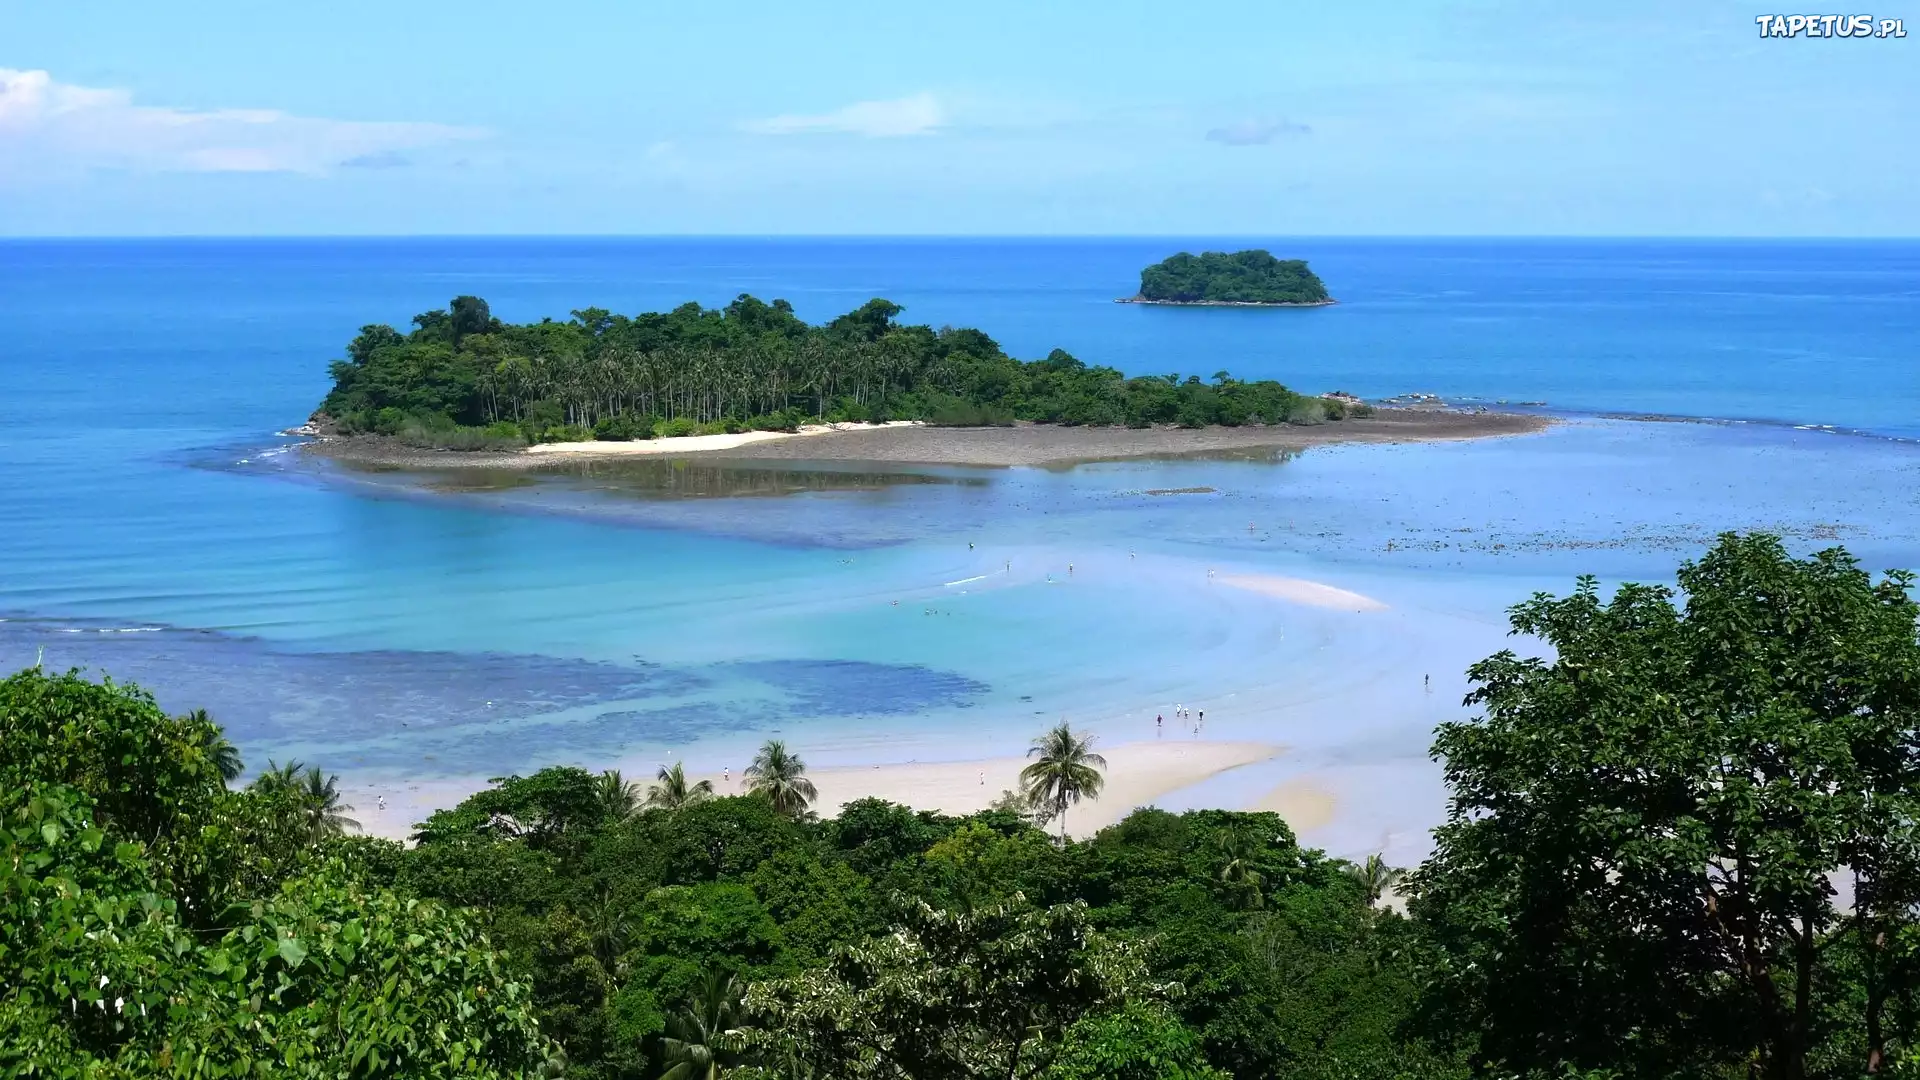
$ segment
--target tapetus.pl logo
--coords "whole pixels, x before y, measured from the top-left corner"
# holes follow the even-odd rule
[[[1902,19],[1879,18],[1866,14],[1844,15],[1765,14],[1755,16],[1762,38],[1858,38],[1890,39],[1906,37]]]

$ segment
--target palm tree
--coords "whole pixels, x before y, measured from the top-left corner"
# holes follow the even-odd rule
[[[1066,841],[1065,813],[1070,806],[1084,799],[1098,798],[1104,782],[1101,772],[1106,766],[1105,758],[1092,752],[1093,736],[1076,736],[1064,721],[1042,735],[1030,748],[1027,756],[1036,760],[1022,770],[1020,777],[1031,805],[1045,809],[1061,822],[1061,843]]]
[[[1215,849],[1225,860],[1216,877],[1248,908],[1258,909],[1263,904],[1265,879],[1253,861],[1259,847],[1252,833],[1244,829],[1231,829],[1218,834],[1215,839]]]
[[[638,810],[641,803],[641,795],[639,782],[626,781],[618,770],[608,770],[593,779],[593,790],[604,819],[610,821],[623,821],[630,817]]]
[[[1405,877],[1405,870],[1388,866],[1380,854],[1372,854],[1361,864],[1348,866],[1347,873],[1362,885],[1369,907],[1376,905],[1382,897],[1397,887]]]
[[[318,767],[310,767],[305,774],[302,783],[297,790],[302,797],[303,813],[311,838],[316,842],[327,836],[337,836],[349,831],[358,831],[361,824],[345,815],[355,807],[343,803],[337,788],[338,776],[324,775]]]
[[[676,763],[669,767],[662,767],[657,774],[657,782],[649,788],[645,800],[645,806],[672,810],[703,801],[713,796],[713,786],[710,780],[702,780],[689,785],[682,763]]]
[[[201,748],[218,771],[224,783],[230,783],[242,774],[244,767],[239,752],[225,736],[223,731],[208,715],[204,709],[195,709],[184,718],[190,723],[198,726]]]
[[[802,817],[818,795],[815,785],[805,777],[805,765],[802,759],[788,751],[782,740],[770,740],[765,743],[744,773],[750,791],[763,795],[771,801],[778,812],[793,818]]]
[[[740,991],[732,976],[710,971],[704,978],[692,1001],[667,1019],[663,1048],[668,1067],[660,1080],[720,1080],[739,1064],[739,1055],[728,1045],[740,1026]]]
[[[337,788],[338,776],[324,775],[318,767],[305,767],[297,760],[280,765],[270,760],[266,771],[256,777],[251,786],[252,790],[270,795],[283,794],[293,803],[303,829],[314,842],[361,828],[357,821],[346,816],[354,807],[343,803]]]
[[[280,766],[270,759],[266,770],[256,777],[250,786],[251,790],[263,793],[270,793],[296,790],[299,785],[301,772],[304,768],[304,764],[296,759]]]

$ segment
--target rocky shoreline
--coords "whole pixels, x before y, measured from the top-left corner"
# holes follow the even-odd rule
[[[1163,306],[1272,308],[1307,308],[1331,306],[1337,304],[1338,300],[1330,298],[1322,301],[1288,302],[1235,301],[1206,300],[1188,301],[1150,299],[1139,295],[1114,299],[1114,303]]]

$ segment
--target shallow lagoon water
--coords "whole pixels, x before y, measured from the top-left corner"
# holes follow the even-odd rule
[[[1289,778],[1327,792],[1339,809],[1308,838],[1338,852],[1417,856],[1441,795],[1425,746],[1433,723],[1459,714],[1466,665],[1506,645],[1503,609],[1537,589],[1568,590],[1576,574],[1659,581],[1724,529],[1772,528],[1800,551],[1843,542],[1871,568],[1920,565],[1920,447],[1907,441],[1919,401],[1911,247],[1336,244],[1313,258],[1348,303],[1324,313],[1158,313],[1111,303],[1113,263],[1143,262],[1128,245],[714,245],[390,244],[0,245],[0,299],[0,511],[0,663],[88,664],[153,687],[169,708],[209,707],[253,762],[299,756],[351,774],[486,776],[558,762],[677,754],[698,765],[737,764],[766,733],[781,732],[818,764],[1016,753],[1036,727],[1064,716],[1115,741],[1155,737],[1153,718],[1178,702],[1207,710],[1205,737],[1281,741],[1291,753],[1167,800],[1252,803]],[[599,302],[631,308],[744,290],[791,297],[813,318],[886,293],[922,317],[980,324],[1026,356],[1061,343],[1093,362],[1279,375],[1305,388],[1544,398],[1573,409],[1757,417],[1784,423],[1642,423],[1576,414],[1546,434],[1469,443],[1326,448],[1271,460],[1128,461],[1055,469],[598,465],[520,479],[354,473],[298,456],[274,431],[299,420],[324,389],[323,364],[360,323],[481,290],[510,318]],[[1310,578],[1379,599],[1386,611],[1309,608],[1219,584],[1208,572]],[[1867,429],[1869,436],[1793,427],[1793,423]],[[1454,288],[1411,289],[1426,274]]]

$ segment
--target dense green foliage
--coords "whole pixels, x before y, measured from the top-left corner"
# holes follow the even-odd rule
[[[1205,252],[1198,256],[1183,252],[1142,270],[1139,298],[1150,301],[1187,303],[1320,304],[1331,302],[1325,286],[1303,260],[1279,260],[1264,250],[1252,249],[1233,253]]]
[[[1332,1080],[1787,1078],[1913,1075],[1920,1022],[1920,617],[1904,573],[1875,582],[1839,550],[1794,560],[1769,536],[1728,536],[1668,588],[1626,585],[1604,601],[1594,583],[1516,606],[1512,626],[1550,649],[1546,659],[1503,652],[1473,667],[1475,719],[1442,725],[1435,744],[1454,798],[1432,856],[1406,880],[1376,858],[1355,866],[1302,848],[1275,814],[1142,809],[1084,841],[1049,837],[1035,821],[1096,793],[1100,764],[1082,736],[1056,729],[1037,739],[1028,793],[966,818],[865,799],[819,818],[802,761],[783,745],[763,749],[747,796],[718,796],[666,768],[647,792],[616,774],[561,767],[505,779],[420,825],[413,848],[346,837],[331,777],[283,766],[242,792],[224,788],[219,733],[204,716],[167,717],[139,690],[28,670],[0,686],[0,1073],[54,1076],[574,1076],[625,1080],[807,1077],[891,1080],[1291,1077]]]
[[[515,1077],[545,1074],[558,1051],[539,1033],[526,984],[506,976],[502,959],[467,913],[387,887],[399,849],[314,835],[309,805],[290,789],[228,793],[205,716],[168,717],[138,690],[29,670],[0,683],[0,1074],[57,1077],[234,1076]]]
[[[1472,668],[1481,720],[1442,725],[1435,745],[1454,797],[1432,858],[1412,877],[1413,909],[1446,958],[1433,1006],[1442,1027],[1480,1033],[1480,1055],[1520,1071],[1569,1064],[1635,1076],[1844,1076],[1884,1070],[1913,1052],[1920,1004],[1920,654],[1910,576],[1899,572],[1876,584],[1839,550],[1796,561],[1770,536],[1729,537],[1678,575],[1684,606],[1664,587],[1624,585],[1605,603],[1589,578],[1569,597],[1539,596],[1513,610],[1513,628],[1551,646],[1552,660],[1501,653]]]
[[[1361,406],[1297,394],[1274,381],[1240,382],[1221,372],[1210,381],[1174,375],[1131,378],[1056,350],[1043,360],[1022,363],[979,330],[897,324],[900,307],[880,298],[818,327],[803,323],[784,300],[768,305],[745,294],[718,311],[687,304],[668,312],[626,317],[598,309],[575,311],[571,321],[510,325],[493,318],[483,300],[458,296],[446,311],[424,312],[406,335],[384,325],[366,326],[330,370],[335,384],[320,409],[346,432],[375,432],[454,449],[503,448],[535,441],[645,438],[758,429],[790,430],[803,422],[908,419],[965,426],[1023,421],[1093,425],[1312,423],[1342,419]]]

